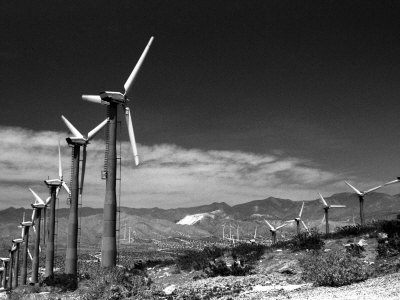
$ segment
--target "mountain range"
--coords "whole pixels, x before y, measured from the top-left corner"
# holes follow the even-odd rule
[[[164,209],[156,208],[138,208],[120,207],[120,218],[121,238],[127,238],[127,228],[131,226],[131,236],[137,239],[151,239],[159,240],[172,237],[201,238],[213,236],[222,236],[222,225],[227,224],[234,226],[240,226],[241,235],[249,237],[254,233],[256,226],[265,226],[264,219],[276,224],[295,218],[298,214],[303,201],[295,201],[270,197],[262,200],[256,200],[231,206],[223,202],[193,207]],[[382,193],[370,193],[365,197],[364,206],[366,219],[380,219],[395,218],[400,212],[400,195],[390,195]],[[359,221],[359,201],[357,195],[350,193],[339,193],[325,198],[328,204],[344,204],[346,208],[330,209],[330,221],[336,222],[338,226]],[[94,246],[100,244],[102,228],[102,217],[103,209],[99,208],[81,207],[80,211],[81,235],[81,243]],[[13,237],[20,234],[20,229],[17,228],[24,212],[30,217],[31,209],[17,208],[10,207],[0,212],[0,237]],[[322,203],[318,200],[306,200],[302,218],[310,226],[320,226],[323,215]],[[68,215],[68,208],[57,209],[58,225],[58,238],[65,241]],[[290,230],[290,225],[284,229]],[[264,235],[268,230],[264,228]]]

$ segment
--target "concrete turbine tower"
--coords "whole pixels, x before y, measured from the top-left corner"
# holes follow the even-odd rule
[[[40,230],[41,212],[42,210],[51,199],[51,197],[46,198],[46,202],[41,199],[33,190],[29,188],[35,198],[35,202],[32,204],[33,212],[32,218],[34,221],[33,229],[36,234],[34,253],[33,257],[32,266],[32,272],[31,279],[30,281],[35,284],[39,282],[38,279],[39,263],[40,241]]]
[[[56,202],[57,196],[62,186],[70,197],[71,193],[67,185],[63,179],[63,175],[61,159],[61,155],[60,144],[58,144],[58,172],[59,178],[53,179],[49,179],[44,181],[48,187],[50,191],[50,195],[51,199],[50,204],[50,213],[48,229],[48,240],[46,244],[46,256],[45,273],[45,277],[53,275],[54,265],[54,251],[55,224]]]
[[[360,219],[361,225],[365,225],[364,208],[364,196],[371,192],[376,190],[382,187],[384,185],[380,185],[378,186],[365,191],[361,191],[357,189],[349,183],[346,180],[345,183],[353,190],[354,190],[357,195],[358,195],[360,204]]]
[[[19,268],[19,255],[20,245],[23,241],[23,239],[22,238],[12,239],[13,246],[12,247],[12,252],[14,249],[14,261],[15,259],[14,266],[14,275],[12,283],[13,288],[19,287],[18,286]]]
[[[88,144],[107,123],[109,119],[108,118],[88,133],[86,137],[81,134],[64,116],[60,116],[73,135],[74,136],[66,138],[67,143],[72,147],[72,159],[73,157],[72,165],[71,194],[70,209],[69,213],[68,226],[67,249],[66,253],[65,270],[66,274],[71,274],[75,276],[77,275],[77,262],[78,258],[77,253],[78,227],[78,211],[79,195],[82,195],[86,164],[86,149]],[[81,145],[83,147],[82,168],[80,184],[79,181],[79,172],[80,150]]]
[[[272,244],[275,244],[276,242],[276,236],[277,230],[284,227],[288,225],[287,223],[276,227],[272,226],[268,221],[264,219],[264,220],[268,225],[270,227],[270,231],[272,236]]]
[[[2,260],[2,266],[0,269],[1,274],[1,278],[0,287],[1,285],[0,291],[6,290],[8,282],[7,281],[7,273],[9,268],[10,258],[1,257],[0,260],[1,262]]]
[[[324,219],[325,217],[326,227],[326,232],[328,235],[329,231],[329,209],[332,208],[344,208],[347,206],[343,205],[328,205],[326,201],[323,196],[319,193],[320,199],[324,207],[323,208],[325,212]]]
[[[106,159],[107,164],[105,172],[106,182],[106,192],[104,206],[103,232],[101,249],[102,255],[101,263],[103,267],[111,267],[116,265],[117,250],[116,237],[116,212],[117,208],[116,193],[116,152],[117,118],[118,106],[121,105],[124,110],[135,163],[137,166],[139,162],[134,134],[130,110],[126,105],[128,100],[128,95],[153,41],[152,36],[145,49],[132,72],[124,85],[124,93],[108,91],[102,92],[98,95],[82,95],[83,100],[100,104],[107,105],[107,113],[109,118],[108,127]]]
[[[31,221],[25,221],[25,212],[23,215],[23,221],[21,222],[22,232],[22,237],[24,241],[24,250],[22,256],[22,262],[21,279],[21,283],[22,285],[26,285],[27,274],[27,270],[28,254],[30,254],[29,249],[29,230],[32,225],[33,225],[34,217],[34,209],[33,211]]]

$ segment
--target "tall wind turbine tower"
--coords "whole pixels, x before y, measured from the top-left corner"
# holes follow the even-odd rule
[[[35,197],[35,201],[32,205],[33,211],[32,219],[34,220],[34,224],[33,228],[36,235],[34,252],[32,264],[32,271],[31,282],[35,284],[39,282],[38,274],[39,268],[39,263],[40,241],[40,227],[41,215],[41,211],[46,205],[50,200],[52,198],[48,197],[46,200],[46,202],[41,199],[32,189],[29,189]]]
[[[107,123],[109,119],[108,118],[101,123],[88,133],[86,137],[84,137],[64,116],[60,116],[73,135],[74,136],[66,138],[67,143],[72,147],[72,165],[71,196],[68,225],[67,249],[66,253],[65,270],[66,274],[77,275],[77,250],[78,228],[78,211],[79,195],[82,195],[86,163],[86,151],[87,145],[95,136]],[[83,146],[82,168],[80,185],[79,182],[79,175],[80,147]]]
[[[320,197],[321,201],[324,206],[323,208],[325,212],[324,219],[325,217],[326,225],[326,232],[328,235],[329,231],[329,209],[332,208],[344,208],[347,206],[343,205],[328,205],[328,204],[324,198],[320,193],[318,193]]]
[[[55,223],[56,201],[59,191],[62,187],[66,190],[69,195],[71,195],[70,191],[63,179],[62,165],[61,160],[61,154],[60,145],[58,145],[58,160],[59,168],[58,172],[59,174],[59,178],[53,179],[49,179],[44,181],[48,187],[50,191],[50,195],[51,199],[50,204],[50,213],[48,229],[49,230],[48,234],[48,240],[46,244],[46,263],[45,268],[46,266],[45,275],[47,277],[53,275],[54,265],[54,249]]]
[[[29,249],[29,230],[32,225],[33,225],[34,217],[34,210],[32,216],[32,221],[25,221],[25,212],[23,216],[23,221],[21,222],[22,232],[22,236],[24,243],[24,250],[22,255],[22,259],[21,282],[22,285],[26,285],[27,271],[27,265]]]
[[[365,191],[361,191],[357,189],[349,183],[346,180],[345,183],[353,190],[354,190],[357,195],[358,195],[360,204],[360,219],[361,225],[365,225],[364,208],[364,196],[371,192],[376,190],[382,187],[384,185],[380,185],[378,186]]]
[[[145,49],[132,72],[128,78],[124,85],[125,93],[108,91],[102,92],[98,95],[82,95],[83,100],[99,104],[108,105],[107,110],[109,119],[108,126],[108,133],[107,140],[108,150],[106,153],[106,159],[107,163],[106,170],[106,191],[104,207],[103,233],[101,250],[102,256],[101,263],[103,267],[111,267],[116,265],[117,250],[116,237],[116,212],[117,208],[116,193],[116,147],[117,125],[117,109],[120,104],[124,108],[125,115],[131,144],[136,166],[139,162],[130,111],[126,104],[129,99],[127,97],[130,91],[153,41],[153,37],[151,37]]]

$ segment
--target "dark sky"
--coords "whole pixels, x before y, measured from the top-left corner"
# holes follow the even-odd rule
[[[154,34],[155,40],[131,94],[135,133],[138,142],[147,145],[166,143],[191,148],[222,150],[237,150],[256,153],[270,153],[307,159],[327,170],[349,174],[380,182],[399,175],[400,81],[400,1],[207,1],[103,1],[0,1],[1,46],[0,51],[2,105],[0,125],[17,126],[39,130],[65,130],[59,115],[64,115],[87,130],[104,118],[104,108],[80,100],[81,93],[98,93],[103,90],[123,91],[123,85],[150,37]]]

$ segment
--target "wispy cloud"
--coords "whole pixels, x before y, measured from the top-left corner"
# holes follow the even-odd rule
[[[168,207],[191,206],[214,202],[224,201],[230,204],[235,204],[257,199],[261,199],[272,196],[297,200],[306,199],[315,199],[317,191],[328,194],[345,190],[343,183],[343,175],[321,169],[311,161],[274,154],[257,154],[234,151],[225,151],[193,149],[186,149],[175,145],[167,144],[149,146],[139,145],[141,164],[137,168],[132,162],[129,142],[122,142],[122,190],[121,205],[133,207]],[[65,143],[66,132],[36,131],[13,127],[0,127],[0,169],[0,186],[1,194],[0,209],[11,205],[28,207],[32,197],[27,188],[34,187],[43,197],[48,193],[43,181],[49,177],[56,177],[58,173],[57,147],[59,138],[61,138],[64,172],[64,179],[69,183],[71,149]],[[83,205],[102,207],[104,198],[105,182],[101,180],[100,176],[104,159],[104,140],[95,140],[88,147],[88,155]],[[61,204],[65,203],[66,195],[60,194]]]

